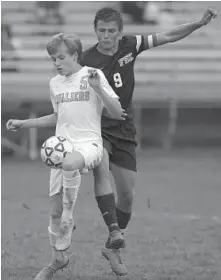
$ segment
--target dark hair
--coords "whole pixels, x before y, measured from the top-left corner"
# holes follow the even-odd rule
[[[101,8],[103,9],[98,10],[95,16],[94,23],[94,28],[98,27],[97,26],[98,21],[101,20],[105,22],[115,21],[116,22],[119,29],[121,32],[123,29],[123,21],[122,14],[116,10],[112,8],[108,7]]]
[[[51,55],[55,53],[57,49],[63,41],[67,47],[69,54],[72,55],[73,55],[76,51],[78,55],[78,61],[82,60],[81,59],[82,53],[82,45],[80,40],[76,34],[58,33],[51,38],[47,45],[47,51],[49,55]]]

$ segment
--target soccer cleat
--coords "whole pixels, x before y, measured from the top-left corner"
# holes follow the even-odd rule
[[[77,227],[74,224],[74,220],[72,219],[68,219],[70,220],[62,220],[60,226],[60,232],[57,238],[55,246],[56,250],[61,251],[67,250],[70,247],[71,243],[72,234],[73,230]]]
[[[125,246],[125,241],[123,236],[119,230],[114,230],[110,232],[109,235],[108,239],[105,246],[107,247],[105,248],[112,248],[117,249],[124,248]]]
[[[120,255],[120,251],[119,249],[109,248],[106,248],[102,249],[102,254],[110,263],[111,268],[116,275],[121,276],[125,276],[127,273],[127,269]]]
[[[37,275],[34,280],[51,280],[52,278],[58,270],[62,270],[68,265],[69,261],[69,260],[68,256],[64,255],[63,254],[62,258],[54,258],[49,265],[48,265],[41,270]]]

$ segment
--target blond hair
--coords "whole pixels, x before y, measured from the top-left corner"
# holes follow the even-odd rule
[[[81,59],[82,51],[82,45],[80,40],[76,34],[61,33],[57,33],[59,34],[54,35],[49,41],[46,48],[49,55],[53,55],[57,50],[57,49],[60,45],[63,42],[66,46],[70,55],[72,55],[75,53],[79,54],[78,55],[78,61],[82,60]]]

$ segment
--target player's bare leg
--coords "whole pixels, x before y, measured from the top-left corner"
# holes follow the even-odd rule
[[[116,218],[115,201],[110,179],[109,164],[109,159],[108,154],[106,150],[104,150],[104,155],[102,160],[99,166],[94,170],[95,190],[95,195],[100,209],[106,224],[109,228],[109,236],[108,241],[105,246],[102,250],[102,254],[110,263],[111,268],[117,275],[122,276],[127,274],[127,270],[125,265],[122,260],[120,254],[120,250],[115,247],[115,240],[117,245],[121,244],[118,248],[124,246],[124,240],[122,235],[120,232],[119,227],[117,227],[117,230],[111,231],[110,227],[110,220],[114,221],[114,224],[118,226]],[[107,208],[108,203],[110,207]],[[120,242],[123,240],[122,244]]]
[[[62,269],[68,265],[69,261],[68,256],[64,253],[66,252],[56,250],[55,246],[57,237],[58,237],[60,228],[60,224],[62,212],[62,200],[61,191],[60,193],[53,195],[50,199],[51,212],[50,217],[50,223],[48,229],[50,243],[52,247],[52,257],[51,262],[40,271],[35,278],[35,280],[47,280],[51,279],[58,270]]]
[[[61,219],[60,228],[60,232],[55,245],[57,250],[67,250],[71,244],[71,240],[72,234],[74,227],[74,222],[73,213],[81,181],[81,176],[79,170],[83,168],[85,164],[84,159],[81,153],[77,152],[72,153],[67,155],[64,160],[62,165],[63,171],[63,197],[62,201],[63,209]]]

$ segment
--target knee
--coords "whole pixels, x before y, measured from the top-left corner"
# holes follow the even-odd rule
[[[98,183],[103,183],[103,181],[108,179],[109,181],[109,170],[107,168],[106,169],[104,165],[103,167],[101,163],[100,165],[96,167],[97,168],[93,170],[94,180],[95,180],[95,184]]]
[[[129,189],[131,190],[124,191],[119,194],[118,197],[122,202],[123,203],[129,205],[131,205],[133,201],[134,197],[135,194],[134,189]]]
[[[73,171],[73,167],[71,163],[67,161],[65,161],[62,163],[62,167],[63,171]]]
[[[68,153],[63,160],[62,165],[63,172],[64,171],[74,171],[75,165],[75,160],[74,153]]]
[[[65,171],[74,171],[83,169],[85,166],[85,159],[83,155],[79,152],[77,151],[73,151],[75,152],[69,153],[66,156],[63,160],[62,165],[62,169]]]

